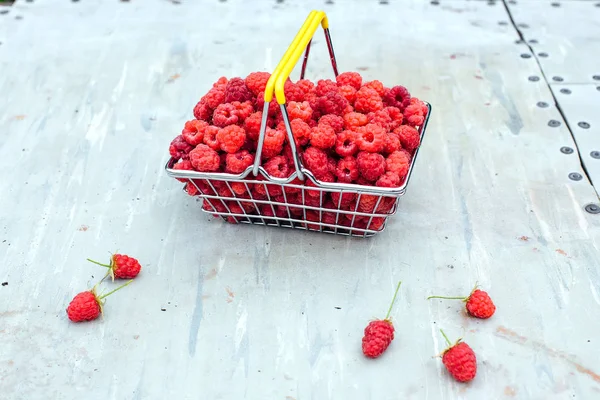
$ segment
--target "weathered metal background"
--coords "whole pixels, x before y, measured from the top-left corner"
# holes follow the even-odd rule
[[[0,202],[0,281],[9,283],[0,287],[0,398],[12,399],[156,399],[535,399],[598,398],[600,391],[600,319],[600,214],[586,213],[585,206],[599,201],[596,192],[585,176],[573,137],[528,46],[522,43],[502,2],[456,1],[326,1],[81,1],[38,0],[17,2],[0,20]],[[163,171],[169,142],[191,115],[192,106],[217,78],[272,68],[311,8],[326,9],[341,70],[360,70],[366,78],[404,84],[416,95],[432,103],[434,110],[410,188],[386,231],[373,239],[357,240],[312,233],[225,224],[209,220]],[[84,261],[86,257],[103,258],[116,249],[139,257],[145,269],[132,285],[108,299],[103,319],[87,324],[70,324],[64,310],[73,294],[92,286],[104,271]],[[359,348],[363,329],[370,318],[383,317],[397,280],[404,282],[393,316],[398,334],[386,354],[376,361],[364,359]],[[454,383],[434,356],[444,349],[439,327],[455,338],[462,336],[477,352],[479,367],[477,379],[468,385]],[[427,294],[467,294],[476,280],[491,293],[499,309],[487,322],[466,317],[459,302],[425,301]],[[323,39],[317,38],[309,65],[310,78],[332,77]],[[578,104],[588,100],[584,91],[570,97],[579,115],[562,106],[568,117],[598,125]],[[545,2],[517,2],[517,7],[550,9]],[[542,11],[526,23],[552,24]],[[581,71],[596,58],[579,53]],[[572,172],[584,176],[578,181],[568,178]]]

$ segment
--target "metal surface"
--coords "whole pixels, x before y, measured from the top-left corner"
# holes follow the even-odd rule
[[[600,217],[584,208],[600,202],[589,180],[571,181],[569,172],[584,174],[578,153],[563,154],[560,147],[577,148],[545,81],[529,82],[528,78],[543,75],[534,58],[520,58],[526,50],[512,26],[497,23],[510,20],[500,2],[442,1],[437,7],[422,1],[340,1],[327,6],[340,71],[359,70],[366,79],[380,79],[386,84],[402,82],[418,97],[430,100],[434,109],[410,188],[384,233],[367,240],[289,230],[209,222],[193,199],[182,195],[175,181],[164,174],[168,144],[192,115],[191,107],[219,76],[245,76],[249,71],[271,70],[309,9],[323,7],[323,2],[164,1],[158,0],[119,2],[38,0],[13,6],[24,18],[13,20],[0,48],[0,174],[0,283],[0,346],[0,398],[13,399],[283,399],[596,399],[599,391]],[[85,324],[69,324],[64,309],[74,294],[92,286],[104,271],[84,261],[117,250],[137,256],[145,268],[132,284],[107,299],[103,319]],[[478,377],[466,386],[452,381],[435,355],[445,349],[438,327],[452,338],[464,337],[478,355]],[[397,335],[386,353],[377,360],[366,360],[359,350],[363,330],[370,319],[383,317],[397,281],[404,281],[392,313]],[[468,294],[476,281],[491,294],[498,308],[491,320],[474,320],[465,316],[460,302],[426,301],[428,294]],[[326,47],[313,43],[307,77],[332,78]],[[585,121],[595,128],[594,115],[583,115],[574,122]],[[562,122],[556,129],[547,125],[551,118]]]

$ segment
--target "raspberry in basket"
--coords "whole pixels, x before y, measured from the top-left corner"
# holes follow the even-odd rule
[[[373,80],[364,84],[363,87],[365,87],[370,88],[376,91],[379,95],[379,96],[383,96],[384,95],[386,91],[384,86],[383,83],[377,80]]]
[[[401,181],[397,173],[389,171],[384,174],[380,176],[376,183],[376,186],[381,187],[399,187],[401,183]]]
[[[362,78],[360,74],[356,72],[346,72],[339,74],[336,78],[337,85],[341,87],[341,86],[348,85],[352,87],[357,90],[361,89],[362,83]]]
[[[351,183],[357,179],[359,175],[358,167],[357,162],[355,158],[350,156],[345,157],[345,158],[338,161],[335,173],[339,182],[347,183]]]
[[[354,105],[354,107],[357,112],[366,113],[378,111],[383,109],[383,102],[380,95],[374,89],[367,87],[362,87],[356,94],[356,99]]]
[[[244,122],[244,126],[247,136],[254,141],[258,140],[259,136],[262,118],[262,111],[258,111],[249,115]]]
[[[243,102],[253,100],[253,95],[246,85],[243,79],[239,78],[232,78],[227,82],[225,90],[225,102],[230,103],[236,101]]]
[[[400,149],[401,147],[400,140],[396,134],[392,133],[386,133],[386,138],[384,151],[385,153],[390,154]]]
[[[221,129],[215,126],[209,126],[206,130],[204,136],[203,142],[212,149],[217,151],[220,150],[220,145],[216,137],[216,136],[220,130]]]
[[[383,100],[386,106],[396,107],[402,112],[409,106],[411,101],[411,97],[409,91],[405,87],[401,86],[396,86],[386,91],[383,97]]]
[[[190,152],[194,147],[185,140],[183,135],[179,135],[174,138],[169,147],[169,152],[172,157],[177,160],[181,158],[187,159]]]
[[[213,85],[214,88],[220,88],[224,90],[225,90],[226,84],[228,83],[228,79],[224,76],[220,77]]]
[[[407,150],[408,152],[413,153],[420,143],[420,136],[418,131],[414,127],[407,125],[403,125],[399,127],[393,132],[398,136],[403,148]]]
[[[245,195],[249,193],[249,188],[251,191],[252,185],[251,183],[239,182],[237,182],[233,181],[235,182],[230,182],[230,185],[233,192],[237,195]]]
[[[242,103],[236,101],[232,103],[231,103],[235,108],[234,114],[238,116],[238,122],[240,123],[244,121],[247,117],[253,113],[254,109],[253,103],[251,101],[247,101]]]
[[[381,154],[362,151],[357,154],[357,162],[359,171],[362,177],[363,177],[369,181],[375,181],[385,172],[386,164],[386,160]]]
[[[345,129],[352,130],[356,130],[360,127],[365,125],[368,123],[368,119],[366,115],[356,112],[351,112],[344,115],[343,117],[345,125]]]
[[[181,160],[173,166],[174,171],[175,170],[193,170],[191,163],[188,158],[188,160]],[[188,179],[184,178],[175,178],[181,182],[185,182],[184,183],[188,181]]]
[[[295,84],[303,90],[305,94],[307,94],[315,90],[315,86],[314,83],[309,80],[305,79],[298,80]]]
[[[335,152],[341,157],[352,156],[358,151],[358,147],[356,143],[356,133],[349,130],[345,130],[340,133],[337,136],[335,148]]]
[[[351,86],[347,85],[339,87],[339,93],[343,95],[352,107],[355,103],[357,90]]]
[[[401,151],[396,151],[388,156],[385,162],[386,167],[386,171],[390,171],[396,173],[402,181],[408,172],[410,163],[410,159],[405,152]]]
[[[311,119],[313,111],[308,101],[297,102],[295,101],[290,101],[287,105],[287,109],[290,120],[299,119],[305,122],[307,122]]]
[[[209,125],[207,122],[199,120],[191,120],[186,122],[182,131],[182,134],[184,138],[190,145],[195,146],[203,142],[204,133],[206,129]]]
[[[246,135],[245,131],[242,127],[235,125],[231,125],[221,129],[217,134],[216,137],[221,149],[222,150],[228,153],[234,153],[238,151],[243,146],[246,139]]]
[[[392,123],[392,119],[386,110],[383,109],[378,111],[367,114],[368,122],[382,127],[388,132]]]
[[[298,86],[290,81],[287,81],[284,86],[284,93],[287,101],[291,101],[300,102],[304,101],[305,94],[303,90]]]
[[[229,173],[235,174],[239,174],[243,172],[250,166],[254,163],[254,155],[247,150],[242,150],[235,153],[230,153],[226,155],[226,166],[225,171]]]
[[[253,94],[257,96],[260,92],[264,92],[268,81],[271,75],[270,73],[266,72],[251,72],[245,79],[245,83],[248,88]]]
[[[375,153],[381,152],[385,149],[387,131],[383,128],[378,125],[372,124],[368,124],[363,127],[358,128],[357,133],[357,138],[356,140],[358,147],[361,151],[365,151]]]
[[[292,172],[289,165],[286,156],[275,156],[268,160],[263,166],[263,167],[271,177],[282,178],[287,178]]]
[[[185,192],[190,196],[195,196],[199,194],[198,188],[191,182],[187,182],[184,187]]]
[[[336,134],[341,132],[344,128],[344,119],[341,117],[337,115],[332,114],[328,114],[321,117],[318,122],[318,125],[327,125],[334,129],[334,130]]]
[[[309,125],[305,122],[299,119],[295,119],[290,122],[291,129],[297,145],[305,146],[310,139],[311,135],[311,129]]]
[[[313,146],[322,149],[328,149],[334,146],[336,142],[337,137],[333,128],[328,125],[323,124],[311,129],[310,144]]]
[[[201,102],[205,103],[209,107],[214,110],[221,104],[225,102],[226,93],[225,95],[225,89],[220,87],[212,87],[208,92],[208,93],[201,98]]]
[[[325,175],[329,171],[327,154],[322,150],[318,148],[314,147],[308,147],[302,155],[303,160],[306,167],[308,169],[317,177]]]
[[[332,114],[341,116],[344,115],[346,109],[349,104],[345,97],[337,91],[331,91],[322,96],[318,100],[318,107],[319,111],[323,114]]]
[[[385,107],[384,109],[390,117],[392,121],[390,125],[390,130],[394,130],[395,129],[401,125],[403,121],[403,115],[399,109],[395,107]]]
[[[350,206],[356,198],[356,192],[346,192],[342,193],[338,192],[331,192],[331,199],[337,210],[339,207],[353,210],[354,208],[347,207]]]
[[[269,107],[268,112],[269,117],[274,117],[279,114],[280,114],[280,107],[276,100],[272,99],[273,100],[269,103]],[[257,97],[255,102],[257,111],[264,111],[264,92],[261,92]]]
[[[206,145],[200,144],[194,149],[189,153],[189,158],[192,165],[195,169],[201,172],[213,172],[219,170],[220,164],[220,158],[217,152],[212,149]]]
[[[236,108],[233,104],[225,103],[218,106],[213,113],[213,124],[218,127],[222,128],[227,126],[236,124],[239,119]]]
[[[262,157],[267,159],[280,154],[282,152],[286,134],[284,131],[280,131],[275,129],[267,128],[265,133],[262,151]]]
[[[338,87],[336,83],[328,79],[324,79],[326,80],[321,80],[317,81],[317,84],[315,90],[317,96],[320,97],[324,96],[328,93],[334,91],[332,92],[336,92],[338,91]]]
[[[426,105],[417,98],[411,98],[410,104],[404,111],[404,116],[406,123],[412,126],[420,126],[424,123],[424,118],[427,114],[428,110]]]

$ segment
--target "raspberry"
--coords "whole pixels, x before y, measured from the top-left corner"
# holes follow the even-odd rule
[[[336,209],[350,206],[356,199],[356,192],[342,192],[344,193],[336,192],[331,192],[331,198],[336,207]],[[354,210],[353,206],[351,209]]]
[[[368,122],[380,126],[389,132],[392,121],[392,119],[388,113],[385,109],[383,109],[376,112],[372,112],[367,114]]]
[[[280,107],[275,98],[273,98],[269,105],[268,113],[269,117],[275,117],[275,116],[280,114]],[[264,111],[264,92],[260,92],[256,99],[256,109],[260,111]]]
[[[376,91],[379,95],[379,96],[383,96],[386,92],[385,88],[382,82],[381,82],[377,80],[373,80],[364,84],[363,88],[364,87],[370,88]]]
[[[227,210],[223,202],[219,200],[211,199],[205,199],[202,206],[202,209],[209,212],[215,212],[222,213],[227,212]],[[220,216],[217,214],[213,214],[216,218]]]
[[[376,183],[376,186],[381,187],[399,187],[401,183],[401,181],[398,175],[394,172],[389,171],[384,174],[380,176]]]
[[[198,102],[194,108],[193,113],[194,117],[199,120],[203,120],[208,122],[211,118],[213,111],[213,109],[209,106],[202,100]]]
[[[267,161],[263,166],[264,168],[271,177],[282,178],[286,178],[290,175],[292,171],[285,156],[275,156]]]
[[[343,95],[336,91],[332,91],[318,98],[318,107],[319,111],[323,114],[333,114],[341,116],[344,115],[345,110],[348,105],[348,101],[346,99]]]
[[[331,156],[328,156],[328,171],[334,175],[334,177],[337,169],[337,167],[338,159],[335,158]],[[335,180],[335,179],[331,181],[334,182]]]
[[[390,130],[393,130],[397,128],[402,124],[403,120],[403,115],[399,109],[395,107],[385,107],[384,109],[387,113],[391,119],[392,121],[390,125]]]
[[[213,185],[214,186],[216,190],[218,195],[222,197],[233,197],[233,194],[229,187],[225,181],[212,181]]]
[[[337,115],[329,114],[321,117],[318,122],[318,125],[327,125],[334,129],[334,130],[336,134],[341,132],[344,128],[344,119]]]
[[[283,144],[285,140],[286,133],[275,129],[267,128],[265,134],[262,151],[262,157],[266,159],[273,157],[280,154],[283,148]]]
[[[222,150],[228,153],[236,153],[243,146],[246,139],[246,133],[244,129],[236,125],[231,125],[222,129],[217,133],[216,138],[219,143],[221,150]]]
[[[362,194],[358,202],[358,211],[365,213],[370,213],[374,212],[379,198],[379,196]]]
[[[401,149],[401,146],[400,141],[396,135],[392,133],[386,133],[385,145],[384,152],[388,154],[390,154]]]
[[[74,322],[90,321],[96,319],[103,311],[103,299],[126,286],[132,282],[132,279],[126,283],[111,291],[99,297],[96,293],[96,285],[92,290],[79,293],[71,301],[66,310],[69,319]]]
[[[374,217],[369,224],[368,223],[367,229],[377,231],[381,231],[383,228],[385,222],[385,218],[381,217]]]
[[[366,113],[378,111],[383,109],[383,102],[379,94],[374,89],[367,87],[362,87],[356,94],[356,99],[354,105],[356,111]]]
[[[407,124],[413,126],[420,126],[423,124],[425,116],[427,115],[428,110],[424,103],[422,103],[418,98],[412,98],[410,104],[404,111],[404,117]]]
[[[442,330],[440,330],[446,341],[449,347],[443,352],[442,359],[443,364],[454,379],[460,382],[468,382],[475,378],[477,370],[477,363],[475,353],[469,345],[458,340],[453,346]]]
[[[366,115],[356,112],[350,112],[343,116],[346,129],[351,130],[356,130],[360,127],[365,125],[368,123],[368,119]]]
[[[252,187],[252,183],[238,182],[230,182],[231,189],[236,195],[240,196],[249,193],[248,189]]]
[[[260,92],[264,92],[268,81],[271,75],[270,73],[266,72],[251,72],[245,79],[245,83],[247,87],[254,95],[258,95]]]
[[[306,219],[309,221],[316,222],[320,222],[320,217],[319,212],[312,210],[307,210],[306,213]],[[307,229],[319,231],[322,227],[318,224],[307,224]]]
[[[364,355],[370,358],[377,358],[386,350],[394,338],[394,327],[390,319],[390,314],[392,309],[401,284],[399,281],[390,306],[385,319],[372,321],[368,324],[364,331],[364,335],[362,339],[362,350]]]
[[[375,153],[383,151],[385,147],[387,131],[383,128],[377,125],[373,124],[367,124],[366,126],[358,128],[356,141],[359,149],[365,151]]]
[[[100,263],[90,259],[86,259],[89,261],[96,264],[110,269],[106,275],[110,275],[114,281],[115,278],[122,279],[132,279],[136,277],[139,273],[141,269],[141,266],[138,260],[132,257],[125,255],[115,254],[111,256],[109,265]]]
[[[235,108],[234,114],[238,116],[239,120],[240,123],[244,121],[248,116],[252,114],[254,110],[253,103],[249,101],[248,101],[241,103],[236,101],[232,103],[231,103]]]
[[[356,72],[346,72],[339,74],[336,78],[337,85],[341,87],[347,85],[357,90],[361,89],[362,82],[362,78],[360,74]]]
[[[290,120],[299,119],[304,120],[302,121],[307,122],[311,119],[313,111],[310,106],[309,102],[305,101],[301,102],[289,101],[287,107],[288,114]]]
[[[243,172],[250,166],[254,163],[254,155],[247,150],[242,150],[232,154],[230,153],[226,155],[226,164],[225,171],[229,173],[238,174]]]
[[[317,84],[315,90],[316,95],[319,97],[325,96],[328,93],[334,91],[332,92],[336,92],[338,91],[338,87],[336,83],[328,79],[324,80],[321,80],[317,81]]]
[[[225,90],[225,102],[230,103],[234,101],[245,102],[253,99],[252,92],[248,88],[245,83],[243,79],[239,78],[232,78],[227,82]]]
[[[314,83],[309,80],[305,79],[302,79],[298,81],[297,80],[296,85],[302,89],[305,94],[307,94],[315,90],[315,86]]]
[[[400,151],[396,151],[388,156],[385,162],[386,167],[386,171],[390,171],[397,174],[402,181],[407,174],[409,169],[410,161],[409,157],[404,152]]]
[[[351,86],[345,85],[347,86],[341,86],[339,89],[340,94],[348,101],[350,105],[354,105],[356,98],[356,96],[357,90]]]
[[[206,145],[200,144],[195,149],[191,151],[189,155],[192,166],[197,170],[203,172],[210,172],[217,171],[220,166],[220,160],[219,156],[217,152]]]
[[[193,146],[191,145],[185,140],[183,135],[179,135],[174,138],[169,147],[169,152],[172,157],[177,160],[182,158],[187,159],[191,150],[193,149]]]
[[[215,110],[213,114],[213,124],[216,126],[221,128],[238,123],[239,119],[236,108],[233,104],[226,103],[218,106]]]
[[[218,127],[214,126],[209,126],[206,130],[204,136],[204,140],[203,138],[204,143],[214,150],[220,150],[220,145],[216,137],[216,136],[220,130]]]
[[[192,120],[186,122],[182,131],[182,135],[184,138],[190,145],[195,146],[202,143],[205,129],[210,125],[207,122],[199,120]]]
[[[247,135],[251,140],[257,141],[259,137],[260,130],[262,121],[262,111],[258,111],[253,113],[248,116],[244,122],[244,127]]]
[[[343,159],[338,161],[336,171],[335,173],[338,179],[338,182],[351,183],[357,179],[359,175],[358,167],[356,159],[354,157],[348,156]]]
[[[299,119],[295,119],[290,122],[292,131],[295,141],[297,145],[305,146],[311,138],[311,129],[307,123]]]
[[[228,82],[228,80],[226,77],[222,76],[213,84],[213,87],[221,88],[222,86],[223,90]]]
[[[226,94],[224,88],[218,87],[213,87],[201,98],[201,102],[203,102],[209,107],[214,110],[221,104],[225,103]]]
[[[356,133],[350,130],[346,130],[338,134],[336,139],[335,152],[342,157],[351,156],[355,154],[358,150],[358,147],[356,143]]]
[[[181,160],[173,166],[174,171],[175,170],[193,170],[193,168],[190,161],[188,160]],[[184,183],[188,181],[188,179],[184,178],[175,178],[181,182],[185,182]]]
[[[428,297],[428,299],[436,298],[441,299],[450,299],[463,300],[466,304],[466,309],[469,315],[477,318],[484,319],[490,318],[495,312],[496,308],[493,302],[487,292],[475,288],[468,297],[455,297],[433,296]]]
[[[310,144],[313,146],[322,149],[328,149],[334,146],[337,138],[334,129],[327,125],[320,125],[311,129]]]
[[[314,147],[308,147],[302,155],[303,160],[306,167],[308,169],[317,177],[325,175],[328,171],[328,161],[327,154],[322,150],[318,148]]]
[[[284,86],[284,91],[285,97],[287,102],[291,101],[300,102],[304,101],[305,94],[303,90],[298,86],[290,81],[287,81]]]
[[[362,151],[358,153],[357,158],[358,168],[361,176],[370,181],[375,181],[385,172],[385,168],[386,164],[384,157],[380,154]]]
[[[405,148],[408,152],[413,153],[420,144],[420,136],[418,131],[414,127],[406,125],[403,125],[394,130],[394,132],[398,137],[403,148]]]
[[[386,106],[396,107],[402,112],[410,105],[411,99],[410,94],[406,88],[402,86],[396,86],[388,90],[387,90],[383,97],[383,100]]]

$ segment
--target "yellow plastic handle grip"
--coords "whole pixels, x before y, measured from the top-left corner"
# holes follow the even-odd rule
[[[312,11],[309,15],[310,21],[306,29],[300,29],[304,32],[294,48],[289,54],[284,55],[285,62],[283,66],[278,72],[275,84],[275,92],[276,98],[279,104],[285,104],[284,84],[294,68],[296,64],[320,25],[325,29],[328,29],[329,25],[325,12],[321,11],[316,12]]]
[[[317,15],[317,11],[313,11],[310,12],[305,21],[290,45],[284,54],[279,63],[271,75],[268,81],[265,89],[264,98],[265,102],[271,102],[273,98],[276,81],[277,77],[299,43],[306,32],[308,28]]]

